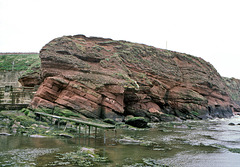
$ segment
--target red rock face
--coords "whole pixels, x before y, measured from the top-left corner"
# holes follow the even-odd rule
[[[176,116],[187,117],[199,117],[203,118],[212,116],[225,117],[232,115],[232,106],[238,107],[231,100],[226,91],[226,85],[222,78],[211,64],[207,63],[203,59],[184,54],[156,48],[150,46],[122,41],[114,41],[110,39],[97,38],[93,37],[88,38],[82,35],[75,36],[67,36],[59,38],[53,40],[43,47],[40,53],[42,77],[43,81],[30,105],[34,108],[41,107],[46,107],[51,108],[55,106],[59,106],[71,109],[88,117],[101,118],[108,117],[121,120],[123,115],[133,114],[131,115],[142,116],[160,118],[163,113],[172,114]]]
[[[37,85],[40,85],[41,84],[41,80],[40,79],[39,74],[35,74],[37,75],[25,76],[20,78],[19,81],[20,82],[22,86],[27,87],[33,87]]]

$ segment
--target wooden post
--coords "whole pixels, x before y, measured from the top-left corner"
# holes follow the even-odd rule
[[[64,131],[65,131],[67,127],[68,122],[67,121],[64,129]]]
[[[97,136],[97,127],[95,127],[95,139]]]
[[[116,128],[114,129],[115,139],[117,138],[117,132]]]
[[[88,135],[90,136],[90,134],[91,126],[89,124],[89,131]]]
[[[86,133],[87,130],[87,125],[85,125],[85,138],[86,136],[87,131]]]
[[[60,126],[60,119],[58,119],[58,129]]]
[[[106,138],[105,129],[104,132],[104,144],[106,144]]]
[[[79,135],[81,132],[81,124],[79,124]]]

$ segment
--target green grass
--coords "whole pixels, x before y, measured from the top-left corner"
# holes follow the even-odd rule
[[[33,67],[36,68],[40,68],[40,59],[38,54],[9,54],[5,55],[0,55],[0,71],[22,71],[31,70]],[[30,72],[32,71],[28,71]]]

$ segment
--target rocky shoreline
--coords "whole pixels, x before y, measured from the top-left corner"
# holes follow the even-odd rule
[[[58,122],[60,120],[54,119],[41,118],[41,121],[34,113],[34,112],[28,109],[24,109],[17,111],[18,110],[12,111],[0,111],[0,135],[6,136],[15,135],[20,135],[31,137],[65,137],[70,138],[82,136],[85,136],[84,132],[86,127],[82,127],[81,133],[79,133],[78,124],[72,123],[62,120]],[[88,119],[88,121],[105,124],[114,124],[117,129],[126,128],[136,129],[137,128],[145,128],[149,127],[147,120],[142,117],[131,117],[124,123],[115,122],[114,120],[108,119],[102,121],[98,120]],[[54,114],[74,118],[79,118],[79,115],[71,113],[70,111],[63,110],[59,110],[59,112]],[[93,133],[95,132],[90,132]]]
[[[118,145],[133,147],[131,146],[153,149],[153,151],[162,153],[171,152],[175,149],[180,149],[172,144],[166,147],[163,143],[173,142],[165,138],[168,141],[163,141],[156,138],[146,137],[147,131],[155,135],[161,134],[164,135],[170,135],[170,139],[174,139],[178,142],[182,143],[181,147],[187,146],[186,141],[193,139],[184,133],[192,134],[189,131],[196,131],[198,134],[200,129],[204,129],[201,125],[202,123],[205,127],[205,131],[207,130],[207,124],[216,125],[221,121],[216,119],[215,121],[211,120],[201,121],[197,120],[180,122],[170,122],[151,124],[148,129],[137,128],[124,124],[116,125],[119,131],[124,130],[128,131],[129,133],[120,133],[117,138],[111,138],[111,141]],[[11,135],[16,136],[28,136],[34,138],[52,137],[57,138],[71,138],[73,137],[80,140],[81,137],[77,134],[74,125],[67,125],[62,122],[60,129],[56,129],[57,125],[51,125],[46,119],[44,122],[36,120],[32,112],[26,108],[20,111],[0,111],[0,129],[5,128],[5,132],[0,130],[0,137],[9,137]],[[63,165],[67,166],[78,165],[101,166],[111,165],[111,156],[106,155],[101,153],[99,149],[94,147],[78,146],[76,149],[62,153],[58,153],[55,157],[55,161],[48,162],[49,166],[59,166]],[[239,153],[239,148],[233,148],[222,145],[207,145],[201,144],[202,140],[198,141],[198,136],[193,138],[199,142],[198,144],[194,143],[190,144],[191,147],[195,147],[198,149],[202,148],[203,150],[213,148],[214,150],[223,149],[233,153]],[[122,162],[131,166],[138,165],[142,166],[152,164],[152,166],[160,166],[158,165],[166,166],[162,160],[152,159],[147,157],[139,161],[132,160],[128,162]],[[235,119],[234,123],[224,123],[230,128],[238,125]],[[212,140],[212,136],[204,135],[206,132],[202,132],[202,137]],[[218,133],[210,129],[211,133]],[[135,135],[137,131],[139,135]],[[179,136],[177,139],[175,135]],[[90,136],[91,139],[95,138]],[[109,143],[106,145],[110,146]],[[143,134],[138,132],[143,132]]]

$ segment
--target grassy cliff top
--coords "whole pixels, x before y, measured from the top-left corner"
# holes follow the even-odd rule
[[[37,53],[3,53],[1,54],[0,55],[0,71],[25,71],[33,68],[40,68],[40,61],[39,54]]]

